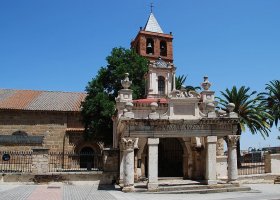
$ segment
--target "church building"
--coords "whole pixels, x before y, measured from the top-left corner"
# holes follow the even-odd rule
[[[176,68],[173,62],[173,49],[172,44],[173,38],[172,33],[167,34],[163,32],[153,13],[151,12],[145,27],[141,28],[134,40],[131,43],[131,47],[140,55],[144,56],[150,61],[149,68],[146,78],[147,86],[147,95],[145,99],[132,99],[132,90],[129,88],[133,80],[129,80],[129,73],[122,82],[123,89],[119,90],[119,95],[116,99],[116,107],[118,111],[118,115],[114,122],[114,147],[120,149],[120,162],[119,166],[120,172],[120,183],[123,184],[123,191],[134,191],[134,181],[147,178],[147,188],[152,191],[158,189],[158,177],[183,177],[184,179],[205,180],[205,184],[217,184],[218,179],[226,179],[230,182],[237,181],[236,142],[239,138],[236,134],[238,119],[237,114],[233,112],[234,104],[230,103],[227,107],[227,111],[219,110],[215,110],[217,103],[214,99],[214,91],[211,91],[211,84],[206,76],[201,85],[203,89],[200,93],[193,91],[188,91],[184,88],[176,90],[175,76]],[[228,156],[224,156],[223,150],[224,138],[227,142],[228,152]]]
[[[116,98],[116,115],[113,119],[113,148],[107,149],[101,143],[84,140],[83,135],[84,128],[81,119],[81,102],[87,97],[85,93],[0,89],[0,152],[9,151],[31,151],[35,149],[46,149],[50,152],[62,152],[62,157],[56,160],[62,160],[62,164],[55,163],[51,164],[63,172],[68,171],[65,162],[65,152],[73,152],[79,154],[86,152],[92,152],[86,159],[86,164],[81,162],[82,158],[75,157],[71,154],[71,159],[78,160],[76,168],[96,169],[105,171],[107,166],[112,167],[107,171],[117,174],[117,180],[123,187],[123,191],[134,191],[134,181],[147,180],[147,189],[151,191],[157,190],[159,177],[180,177],[193,180],[202,180],[209,185],[218,183],[219,179],[226,180],[231,183],[237,181],[236,143],[240,137],[236,135],[239,118],[233,111],[235,105],[230,102],[227,106],[227,111],[221,110],[216,110],[215,92],[211,90],[211,84],[206,76],[201,82],[202,92],[186,90],[183,86],[180,90],[176,90],[176,68],[173,62],[173,33],[165,33],[160,26],[153,13],[151,12],[145,26],[141,28],[135,38],[131,43],[131,47],[139,54],[149,60],[149,67],[146,77],[146,99],[133,99],[130,86],[133,81],[129,79],[129,74],[121,81],[122,88]],[[224,155],[224,141],[226,141],[228,154]],[[46,158],[46,164],[50,166],[51,159]],[[0,166],[4,166],[6,161],[1,161]],[[95,166],[102,161],[104,166]],[[44,172],[51,172],[48,168]],[[69,164],[69,170],[73,168]]]

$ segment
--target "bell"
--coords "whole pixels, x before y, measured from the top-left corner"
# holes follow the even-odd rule
[[[147,48],[152,48],[152,47],[151,43],[148,43]]]

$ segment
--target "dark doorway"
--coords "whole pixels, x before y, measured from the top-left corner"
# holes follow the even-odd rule
[[[177,138],[162,138],[159,143],[158,154],[158,173],[159,177],[182,177],[183,175],[183,150],[181,145]]]
[[[95,153],[93,149],[89,147],[84,147],[80,152],[80,168],[86,168],[88,170],[92,170],[90,169],[94,168],[94,155]]]

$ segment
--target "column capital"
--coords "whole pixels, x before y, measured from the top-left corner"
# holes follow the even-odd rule
[[[134,150],[134,148],[137,144],[138,138],[121,138],[120,143],[120,149],[123,150]]]
[[[149,145],[158,145],[159,143],[159,138],[148,138],[147,143]]]
[[[227,135],[229,136],[225,136],[224,138],[229,148],[230,147],[236,147],[237,143],[237,142],[240,138],[240,135]]]
[[[217,141],[217,136],[207,136],[206,139],[206,143],[216,143]]]

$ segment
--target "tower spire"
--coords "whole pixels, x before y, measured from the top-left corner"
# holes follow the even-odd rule
[[[154,6],[152,2],[151,1],[150,8],[150,12],[153,13],[153,8]]]

